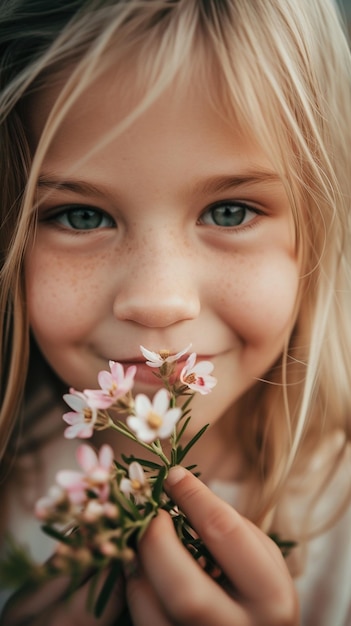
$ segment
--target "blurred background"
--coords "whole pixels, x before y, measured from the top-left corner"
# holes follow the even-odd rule
[[[351,38],[351,0],[336,0],[338,5],[339,5],[341,12],[344,17],[347,24],[348,24],[348,28]]]

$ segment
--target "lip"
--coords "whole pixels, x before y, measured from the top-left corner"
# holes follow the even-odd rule
[[[140,360],[139,359],[135,359],[119,361],[124,367],[129,367],[135,365],[137,369],[135,376],[135,381],[149,386],[159,387],[162,386],[162,381],[154,374],[158,374],[158,368],[149,366],[145,363],[145,359]],[[186,362],[187,359],[176,361],[174,372],[171,378],[174,380],[178,377]]]
[[[158,367],[151,367],[146,365],[145,358],[139,356],[134,358],[120,359],[114,359],[126,368],[135,365],[137,369],[135,377],[136,382],[151,386],[158,387],[162,386],[160,379],[155,375],[158,371]],[[185,365],[189,355],[185,355],[174,363],[175,367],[171,380],[175,380],[179,377],[182,370]],[[212,360],[215,356],[197,355],[197,362],[207,360],[205,361]]]

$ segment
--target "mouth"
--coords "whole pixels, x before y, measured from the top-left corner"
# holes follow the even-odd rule
[[[143,385],[158,387],[162,386],[163,384],[159,377],[157,376],[159,369],[158,367],[151,367],[147,365],[144,357],[138,355],[137,357],[133,357],[114,359],[112,359],[121,364],[125,368],[135,365],[137,369],[135,376],[135,381]],[[180,377],[181,372],[185,365],[189,355],[188,354],[183,356],[173,363],[174,370],[170,378],[170,382],[173,383]],[[212,360],[214,356],[205,355],[197,355],[197,362]]]

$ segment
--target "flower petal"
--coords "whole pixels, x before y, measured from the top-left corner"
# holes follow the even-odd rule
[[[124,369],[122,365],[118,362],[111,361],[110,364],[111,373],[113,380],[117,383],[123,383],[124,379]]]
[[[79,392],[75,392],[75,394],[69,393],[71,394],[64,394],[63,398],[68,405],[74,410],[78,412],[80,412],[85,405],[86,407],[86,402],[83,395]]]
[[[104,444],[101,448],[99,454],[99,463],[101,467],[107,470],[110,470],[113,464],[114,457],[114,453],[112,447],[107,444]]]
[[[96,416],[96,409],[106,409],[110,407],[114,404],[115,400],[109,393],[103,390],[96,390],[84,389],[85,393],[87,397],[90,407],[92,407],[93,414],[92,418],[95,422]]]
[[[181,416],[181,409],[176,407],[177,408],[170,409],[165,416],[162,424],[158,430],[158,435],[160,439],[168,438],[172,434],[174,427],[180,418]]]
[[[58,485],[65,489],[74,489],[78,487],[81,488],[83,487],[84,474],[81,472],[73,470],[60,470],[56,475],[56,481]]]
[[[110,388],[112,386],[113,380],[111,373],[105,370],[103,370],[99,372],[98,377],[98,382],[101,388],[105,390]]]
[[[134,379],[137,369],[138,368],[134,365],[132,365],[127,368],[125,376],[125,380],[128,381],[128,384],[133,381],[134,383]]]
[[[134,403],[135,412],[138,416],[144,419],[146,418],[148,414],[152,409],[152,405],[149,398],[144,394],[137,394],[136,398],[135,399],[135,405]]]
[[[129,497],[132,491],[131,480],[127,478],[122,478],[120,483],[119,486],[119,487],[123,494],[127,497]]]
[[[76,454],[77,460],[79,464],[85,472],[89,472],[98,465],[98,458],[95,452],[92,447],[86,444],[81,444],[77,449]]]
[[[142,467],[138,462],[135,461],[130,464],[128,472],[129,474],[130,479],[139,481],[142,485],[145,483],[146,479],[144,471]]]
[[[197,374],[202,376],[210,374],[213,371],[214,367],[213,363],[209,361],[200,361],[193,367],[193,371]]]
[[[150,351],[141,345],[139,346],[140,350],[145,359],[149,360],[147,361],[158,362],[162,362],[160,363],[161,365],[163,361],[158,353]]]
[[[161,416],[165,414],[169,407],[169,401],[170,397],[168,392],[165,388],[160,388],[156,393],[153,398],[152,406],[154,411]]]
[[[189,352],[190,349],[192,345],[191,342],[186,348],[180,351],[176,354],[175,355],[171,355],[168,357],[167,357],[166,361],[171,363],[177,360],[182,356],[188,352]]]
[[[72,439],[76,437],[83,438],[90,438],[93,434],[93,426],[90,424],[79,423],[71,426],[65,429],[64,434],[65,438]]]
[[[80,424],[84,422],[83,417],[81,413],[73,412],[70,412],[66,413],[62,416],[64,421],[70,425]]]
[[[134,416],[128,416],[126,420],[128,426],[135,434],[140,440],[146,443],[150,443],[159,437],[156,430],[151,429],[147,426],[146,422],[142,421]]]

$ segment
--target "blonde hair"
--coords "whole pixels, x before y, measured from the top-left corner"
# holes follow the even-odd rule
[[[35,189],[40,165],[52,138],[64,116],[80,94],[108,67],[130,68],[141,99],[124,124],[130,123],[176,78],[196,77],[219,114],[253,135],[267,153],[286,187],[296,225],[296,243],[301,279],[291,337],[278,364],[237,403],[245,416],[239,427],[253,482],[259,494],[249,515],[263,527],[271,525],[274,508],[286,486],[287,479],[305,471],[315,446],[334,433],[343,433],[343,446],[350,440],[351,395],[350,258],[349,212],[351,195],[350,141],[351,135],[350,53],[344,31],[332,0],[74,0],[48,10],[42,1],[23,0],[23,14],[19,2],[7,2],[0,20],[0,39],[3,43],[3,80],[0,98],[2,225],[1,316],[2,331],[0,451],[4,453],[15,421],[19,414],[27,370],[29,328],[25,307],[22,265],[26,247],[35,225]],[[35,156],[30,157],[24,125],[25,98],[48,85],[65,66],[72,71],[49,117]],[[344,447],[337,446],[331,467],[335,469]]]

